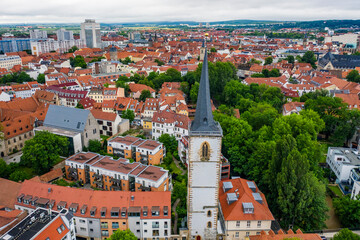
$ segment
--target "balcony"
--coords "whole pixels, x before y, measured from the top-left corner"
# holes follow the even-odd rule
[[[112,185],[111,187],[110,185],[110,190],[113,191],[121,191],[122,189],[122,187],[120,186]]]
[[[151,187],[148,187],[141,185],[140,188],[141,191],[151,191]]]
[[[119,179],[111,178],[110,181],[111,182],[112,182],[114,186],[116,184],[121,185],[121,179]]]
[[[77,173],[77,169],[72,167],[68,168],[68,173]]]

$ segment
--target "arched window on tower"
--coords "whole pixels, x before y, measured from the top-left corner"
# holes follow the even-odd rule
[[[211,212],[212,211],[208,210],[207,215],[207,217],[211,217]]]
[[[208,228],[211,228],[212,224],[211,222],[208,222],[207,225]]]
[[[210,153],[209,152],[209,144],[206,142],[205,141],[202,145],[201,152],[201,159],[204,160],[209,160]]]

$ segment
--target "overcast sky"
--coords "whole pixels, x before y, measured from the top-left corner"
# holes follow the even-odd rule
[[[80,23],[86,18],[94,18],[97,22],[110,23],[135,22],[148,21],[213,21],[243,19],[266,20],[307,20],[330,19],[360,19],[360,4],[359,0],[175,0],[65,0],[1,0],[0,15],[0,23]]]

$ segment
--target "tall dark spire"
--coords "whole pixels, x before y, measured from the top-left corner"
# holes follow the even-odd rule
[[[208,71],[208,66],[207,49],[205,49],[205,53],[204,58],[202,69],[200,84],[198,94],[196,109],[195,118],[191,125],[190,130],[190,135],[222,135],[222,131],[221,127],[219,123],[214,121],[212,112],[212,108],[210,96],[210,87]]]

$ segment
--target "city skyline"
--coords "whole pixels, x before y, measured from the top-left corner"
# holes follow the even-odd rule
[[[86,18],[92,18],[101,23],[124,23],[168,21],[189,21],[206,22],[230,20],[242,19],[265,20],[292,21],[322,20],[337,19],[355,19],[359,18],[360,5],[354,0],[346,0],[339,6],[338,2],[333,0],[329,1],[320,0],[316,1],[305,0],[300,2],[294,0],[288,1],[278,1],[271,3],[263,0],[259,0],[248,2],[242,2],[233,0],[229,0],[225,3],[221,1],[197,1],[195,2],[187,0],[179,2],[171,2],[160,0],[150,1],[152,2],[139,0],[135,2],[114,2],[106,0],[101,3],[89,3],[82,0],[54,2],[48,2],[45,4],[38,0],[30,2],[21,0],[16,1],[4,2],[0,11],[0,24],[13,23],[74,23],[81,22]]]

